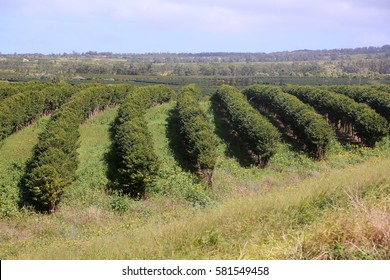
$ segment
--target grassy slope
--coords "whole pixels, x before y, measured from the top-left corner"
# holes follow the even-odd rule
[[[196,206],[202,207],[212,202],[205,191],[206,187],[197,177],[190,172],[186,170],[185,166],[179,164],[180,160],[183,161],[182,150],[173,147],[173,143],[176,144],[180,139],[178,128],[172,120],[171,115],[175,105],[174,103],[170,103],[157,106],[148,111],[145,118],[148,122],[148,128],[152,135],[154,142],[154,149],[160,161],[160,168],[155,187],[148,192],[155,196],[161,195],[168,196],[177,201],[184,199]],[[173,138],[173,142],[169,141]],[[178,157],[181,158],[177,162]]]
[[[0,219],[0,259],[42,258],[59,259],[193,258],[382,258],[389,258],[388,246],[390,181],[386,175],[390,172],[389,140],[384,141],[377,150],[361,149],[353,146],[345,148],[335,142],[327,162],[315,163],[302,153],[294,151],[289,144],[284,143],[272,161],[270,167],[261,171],[254,167],[242,166],[229,152],[233,147],[221,140],[219,148],[219,158],[214,177],[214,187],[204,192],[205,186],[189,173],[184,171],[175,159],[180,156],[180,151],[171,151],[167,135],[176,131],[168,114],[175,104],[166,104],[149,110],[146,118],[155,141],[154,148],[162,162],[156,189],[150,190],[148,199],[143,201],[133,201],[114,193],[105,187],[107,182],[105,156],[109,151],[109,128],[116,115],[116,110],[108,110],[87,121],[81,128],[80,165],[77,182],[67,191],[58,213],[50,216],[35,213],[24,209],[10,219]],[[209,104],[203,103],[206,111]],[[349,225],[347,229],[342,229],[345,224]],[[189,202],[197,207],[189,207]]]
[[[142,226],[135,224],[126,224],[126,219],[120,224],[110,223],[114,230],[97,234],[83,240],[55,239],[40,245],[34,244],[35,251],[17,252],[13,257],[20,258],[35,258],[64,259],[69,258],[88,259],[230,259],[339,258],[389,258],[389,206],[390,178],[385,175],[389,173],[390,160],[378,159],[343,170],[330,172],[281,189],[274,189],[250,198],[238,198],[226,201],[216,208],[198,211],[189,209],[181,213],[180,217],[172,219],[168,222],[154,221]],[[362,169],[367,171],[366,176],[361,176]]]
[[[44,127],[48,121],[48,117],[45,117],[36,122],[32,125],[13,134],[0,143],[0,217],[4,215],[11,215],[18,212],[19,194],[19,189],[18,184],[22,177],[27,160],[31,157],[33,148],[37,142],[39,133]]]

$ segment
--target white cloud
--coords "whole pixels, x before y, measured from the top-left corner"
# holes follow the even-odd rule
[[[45,49],[49,52],[59,50],[92,50],[105,48],[120,51],[127,51],[132,48],[139,51],[154,50],[179,51],[232,50],[275,50],[303,48],[312,48],[353,47],[359,45],[381,45],[390,43],[390,0],[199,0],[0,0],[0,27],[2,34],[0,48],[12,52],[25,48],[39,51]]]
[[[239,33],[274,30],[279,31],[319,30],[350,30],[386,28],[389,24],[390,12],[390,5],[388,0],[320,0],[316,1],[308,0],[33,0],[3,0],[6,5],[12,6],[30,16],[58,16],[90,20],[99,20],[131,22],[139,25],[157,29],[161,28],[220,33]]]

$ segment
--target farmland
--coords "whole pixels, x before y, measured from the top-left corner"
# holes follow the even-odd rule
[[[120,259],[129,258],[192,259],[253,259],[389,259],[389,184],[390,158],[389,116],[390,102],[388,45],[380,48],[371,48],[271,53],[135,54],[96,53],[0,55],[0,101],[0,259]]]
[[[182,87],[161,85],[143,87],[126,84],[103,85],[91,83],[71,84],[64,82],[46,83],[2,83],[0,105],[12,110],[1,110],[0,179],[0,259],[115,259],[133,258],[164,259],[250,259],[254,258],[277,259],[381,259],[390,257],[389,246],[390,145],[388,115],[389,95],[387,86],[334,87],[280,86],[251,86],[241,90],[227,85],[219,86],[205,93],[196,84]],[[354,98],[353,92],[365,92],[364,99]]]

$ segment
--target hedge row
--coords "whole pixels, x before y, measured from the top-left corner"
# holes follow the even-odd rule
[[[29,124],[36,119],[44,114],[47,114],[53,111],[60,106],[73,94],[78,91],[78,88],[65,83],[61,83],[45,87],[39,90],[34,90],[28,89],[24,92],[15,94],[6,98],[0,102],[0,141],[21,128]]]
[[[243,92],[250,101],[259,106],[276,114],[283,123],[284,125],[288,125],[299,140],[303,142],[308,153],[310,155],[316,159],[322,159],[324,158],[334,135],[332,128],[328,125],[326,121],[309,106],[300,101],[298,98],[289,94],[283,92],[280,87],[258,86],[253,86],[244,90]]]
[[[142,197],[147,187],[153,187],[158,168],[158,160],[153,150],[153,143],[151,135],[147,127],[147,123],[144,116],[146,109],[154,105],[168,101],[173,96],[174,92],[166,86],[156,86],[137,88],[128,96],[120,107],[118,113],[114,128],[114,146],[118,159],[118,182],[124,192],[138,198]]]
[[[374,86],[370,86],[375,89],[383,92],[390,93],[390,85],[372,85]]]
[[[201,91],[199,87],[195,85],[189,85],[182,88],[180,93],[177,98],[176,112],[178,116],[180,129],[184,142],[186,148],[185,152],[190,160],[194,163],[201,176],[211,184],[213,171],[216,161],[216,150],[218,143],[212,127],[205,114],[200,107],[198,99],[201,95]]]
[[[10,83],[0,82],[0,101],[15,94],[25,92],[26,90],[31,91],[38,91],[43,89],[44,88],[52,85],[52,83],[41,83],[36,81],[33,81],[29,82],[20,82]]]
[[[38,210],[54,212],[66,188],[73,182],[78,164],[78,156],[77,151],[79,139],[79,125],[94,111],[101,110],[110,105],[119,102],[124,99],[130,87],[120,87],[94,86],[74,94],[69,101],[53,114],[45,130],[40,134],[38,143],[35,147],[33,157],[28,165],[27,173],[24,179],[24,185],[28,193],[31,202]]]
[[[18,93],[21,92],[18,87],[11,85],[13,84],[4,83],[0,83],[0,101],[8,97]]]
[[[331,86],[330,89],[337,93],[343,94],[353,99],[357,102],[362,103],[366,103],[378,113],[382,116],[386,118],[389,123],[390,121],[390,94],[385,92],[379,91],[367,86]]]
[[[304,102],[309,104],[315,108],[320,113],[326,116],[328,120],[339,128],[341,128],[347,133],[360,137],[363,143],[369,146],[374,146],[376,142],[380,140],[388,133],[389,129],[387,121],[366,104],[356,102],[352,99],[344,95],[335,93],[325,89],[308,86],[286,86],[283,90],[296,96]]]
[[[218,105],[220,110],[224,111],[225,115],[232,126],[237,132],[242,140],[247,143],[248,147],[257,157],[257,162],[259,166],[265,166],[276,151],[280,136],[277,130],[270,122],[251,106],[242,94],[235,88],[225,85],[220,87],[212,97],[214,104]]]

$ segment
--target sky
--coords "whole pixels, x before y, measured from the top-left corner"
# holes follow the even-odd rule
[[[390,44],[390,0],[346,0],[342,1],[330,0],[0,0],[0,52],[4,54],[11,53],[63,53],[95,51],[101,52],[130,53],[167,52],[173,53],[226,52],[265,52],[288,51],[303,49],[321,49],[350,48]]]

